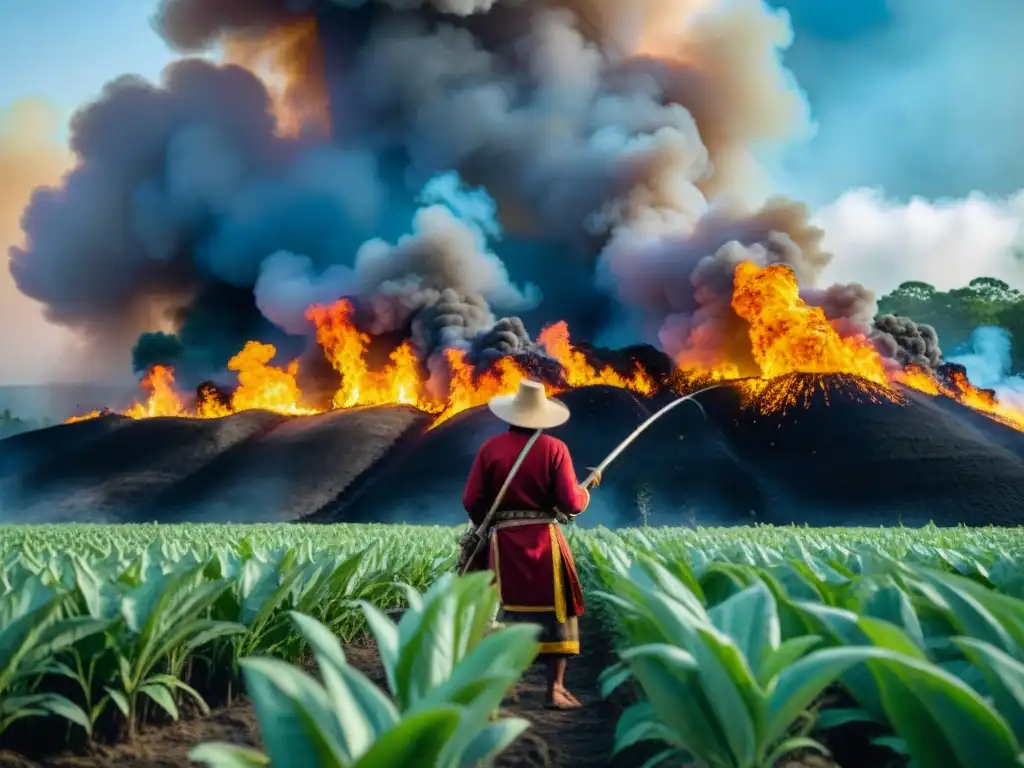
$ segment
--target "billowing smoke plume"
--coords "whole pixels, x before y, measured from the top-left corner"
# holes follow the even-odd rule
[[[280,30],[316,20],[318,50],[290,58],[327,91],[334,138],[282,131],[281,108],[258,78],[242,68],[186,59],[169,67],[159,87],[129,77],[115,82],[74,118],[71,143],[79,163],[61,190],[39,192],[25,215],[26,247],[12,251],[12,271],[22,291],[44,303],[52,320],[95,333],[114,328],[175,331],[176,342],[152,333],[139,340],[136,363],[171,353],[202,377],[216,371],[246,338],[262,338],[296,354],[309,340],[303,306],[351,295],[362,327],[376,334],[406,328],[428,360],[455,346],[482,360],[533,348],[525,325],[566,318],[576,334],[593,337],[627,326],[679,359],[697,363],[746,360],[745,331],[729,307],[733,269],[742,260],[790,265],[810,300],[821,304],[839,329],[869,333],[874,298],[860,287],[815,287],[830,258],[803,205],[781,199],[763,201],[764,181],[754,148],[802,135],[809,126],[806,105],[777,59],[792,37],[786,18],[757,1],[674,3],[663,0],[475,0],[290,2],[286,0],[165,0],[157,17],[161,32],[182,50],[199,50],[219,41],[245,39],[250,48]],[[899,357],[904,337],[889,333]]]
[[[929,370],[934,370],[941,364],[943,355],[935,328],[929,325],[916,323],[909,318],[887,314],[875,318],[876,333],[873,338],[881,352],[903,365],[913,365]]]
[[[1024,408],[1024,378],[1019,375],[1012,375],[1011,346],[1011,337],[1004,329],[992,326],[981,326],[972,333],[968,349],[961,354],[950,356],[949,363],[964,367],[971,382],[980,388],[992,390],[1000,402],[1018,409]]]

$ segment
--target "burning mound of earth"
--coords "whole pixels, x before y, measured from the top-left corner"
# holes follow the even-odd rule
[[[828,525],[935,524],[1019,525],[1024,504],[1024,434],[942,395],[887,390],[846,374],[790,374],[766,382],[734,381],[698,396],[704,410],[686,403],[653,424],[612,467],[581,524],[615,527],[642,523],[716,525],[761,523]],[[114,415],[30,433],[0,442],[0,483],[4,521],[252,522],[294,520],[455,524],[464,521],[460,491],[474,451],[489,436],[502,428],[483,406],[467,409],[432,429],[432,416],[409,405],[341,409],[313,416],[291,417],[264,411],[247,411],[218,419],[132,418]],[[619,387],[598,385],[569,389],[560,395],[573,411],[573,419],[553,432],[568,443],[582,475],[670,396],[642,396]],[[793,397],[800,392],[796,405],[779,409],[777,401]]]
[[[735,270],[731,308],[743,336],[744,354],[708,361],[672,360],[649,346],[614,351],[573,344],[565,322],[547,326],[529,348],[472,362],[457,348],[446,349],[442,366],[418,359],[410,339],[393,345],[383,360],[373,361],[372,338],[356,328],[348,299],[307,312],[334,380],[326,389],[304,387],[299,361],[275,366],[275,347],[252,340],[229,362],[235,386],[204,382],[191,397],[182,392],[169,368],[154,366],[142,381],[148,397],[119,413],[89,413],[66,424],[0,441],[0,512],[4,521],[317,521],[461,523],[461,489],[473,455],[481,443],[502,426],[482,406],[492,395],[513,391],[524,377],[536,378],[571,407],[573,419],[554,432],[570,446],[581,476],[650,415],[678,396],[716,385],[660,419],[613,465],[584,520],[588,525],[802,523],[821,525],[918,523],[1018,525],[1024,504],[1024,416],[969,383],[963,369],[949,364],[928,371],[884,358],[869,338],[829,319],[821,308],[805,304],[792,269],[741,262]]]

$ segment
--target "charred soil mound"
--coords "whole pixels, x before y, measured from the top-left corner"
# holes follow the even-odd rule
[[[948,400],[910,392],[901,404],[866,395],[860,382],[844,377],[795,376],[775,381],[760,397],[770,400],[784,391],[803,393],[796,404],[780,412],[743,406],[737,387],[727,384],[677,406],[644,431],[609,470],[581,524],[614,527],[640,525],[724,525],[753,523],[830,525],[923,524],[1015,525],[1024,521],[1024,434]],[[100,521],[253,522],[303,519],[330,522],[462,523],[461,495],[467,471],[479,445],[504,428],[484,407],[467,411],[431,429],[428,416],[412,409],[379,407],[292,418],[261,412],[248,412],[217,420],[103,418],[39,431],[0,441],[0,520],[8,522]],[[574,414],[567,424],[551,432],[569,444],[580,478],[669,398],[643,399],[619,388],[593,387],[569,391],[562,397]]]
[[[410,408],[370,408],[335,412],[312,418],[291,418],[266,412],[250,411],[217,420],[157,418],[137,421],[115,416],[46,429],[0,441],[0,519],[9,522],[146,522],[252,522],[294,520],[312,513],[373,465],[409,430],[421,431],[428,417]]]
[[[677,525],[687,520],[698,520],[705,525],[741,523],[759,499],[757,489],[747,481],[719,432],[693,403],[684,403],[651,425],[612,466],[580,523],[590,526],[622,527],[643,524],[645,514],[650,524]],[[318,514],[317,520],[381,520],[385,522],[414,522],[463,523],[466,517],[460,502],[467,473],[476,451],[486,439],[506,428],[483,408],[465,412],[408,443],[368,481],[359,494],[344,497]],[[660,406],[620,388],[597,386],[568,391],[561,398],[573,413],[567,424],[549,432],[569,445],[580,480]]]
[[[377,471],[357,493],[338,498],[315,517],[319,520],[379,520],[385,522],[424,522],[448,524],[462,523],[466,519],[461,500],[467,473],[477,450],[488,438],[507,429],[485,407],[464,412],[407,442]],[[625,436],[650,415],[645,405],[628,390],[600,386],[570,390],[560,398],[571,410],[572,418],[564,425],[549,432],[569,444],[581,479],[589,465],[598,463]],[[615,504],[602,504],[601,522],[616,526]]]
[[[710,418],[732,450],[737,461],[756,482],[764,505],[757,513],[758,521],[779,524],[794,522],[815,525],[916,525],[931,520],[940,525],[1016,525],[1024,522],[1024,463],[1021,451],[1024,435],[945,398],[906,391],[901,404],[863,394],[858,382],[842,377],[795,376],[777,380],[761,398],[775,398],[781,388],[803,392],[799,403],[784,411],[760,415],[756,409],[739,409],[737,390],[723,387],[702,398]]]

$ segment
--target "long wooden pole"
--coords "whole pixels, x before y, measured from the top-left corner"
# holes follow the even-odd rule
[[[646,419],[629,435],[595,468],[591,472],[581,485],[585,488],[590,488],[598,475],[603,474],[604,470],[641,434],[652,424],[665,414],[685,402],[691,401],[701,409],[702,413],[707,417],[706,412],[701,404],[694,398],[698,395],[716,388],[723,386],[726,382],[721,382],[716,384],[706,387],[679,398],[666,405]]]

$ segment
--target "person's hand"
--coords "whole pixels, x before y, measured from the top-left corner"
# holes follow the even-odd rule
[[[602,474],[599,469],[591,467],[587,467],[591,475],[591,487],[597,487],[601,484]]]

